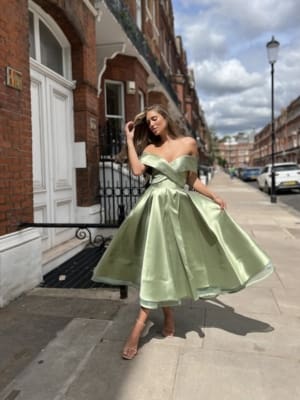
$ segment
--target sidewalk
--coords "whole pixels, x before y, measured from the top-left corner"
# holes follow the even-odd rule
[[[271,204],[268,196],[236,179],[232,180],[222,172],[218,172],[208,186],[227,201],[228,211],[270,256],[276,268],[275,273],[260,283],[235,294],[220,296],[217,301],[195,302],[188,301],[181,307],[176,308],[176,337],[164,338],[159,334],[162,324],[162,313],[156,310],[150,315],[154,325],[148,336],[144,338],[138,356],[132,362],[120,359],[121,349],[138,310],[137,293],[131,289],[129,299],[120,302],[118,291],[98,289],[84,290],[67,290],[38,288],[22,296],[0,311],[0,400],[215,400],[300,400],[300,215],[279,203]]]

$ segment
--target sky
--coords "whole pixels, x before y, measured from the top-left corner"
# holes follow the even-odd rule
[[[266,44],[274,36],[280,43],[278,59],[274,66],[274,99],[275,117],[296,98],[300,96],[300,0],[252,0],[247,2],[242,0],[173,0],[175,34],[182,36],[183,44],[187,54],[188,65],[194,72],[198,97],[209,127],[220,137],[240,132],[257,133],[271,121],[271,68],[267,56]]]

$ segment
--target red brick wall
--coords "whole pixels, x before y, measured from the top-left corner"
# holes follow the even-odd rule
[[[95,18],[81,0],[35,0],[41,7],[54,18],[70,42],[72,51],[72,69],[73,79],[76,80],[76,88],[74,92],[74,111],[75,141],[85,141],[87,152],[87,168],[83,169],[77,169],[76,179],[77,183],[77,204],[80,206],[87,206],[97,203],[97,198],[99,185],[98,176],[98,162],[99,158],[98,137],[98,131],[91,128],[91,119],[96,121],[97,126],[99,112],[97,94],[96,44],[95,31]]]
[[[122,55],[118,55],[113,59],[108,61],[106,70],[102,78],[102,90],[100,98],[100,126],[104,126],[105,122],[104,93],[104,80],[115,80],[124,82],[125,104],[125,119],[128,120],[133,118],[139,111],[138,90],[141,90],[144,94],[147,93],[147,73],[143,67],[136,58]],[[126,81],[136,81],[136,94],[126,94]],[[145,104],[147,104],[147,97],[145,100]]]
[[[33,221],[32,157],[32,144],[31,121],[29,51],[28,14],[28,0],[11,0],[1,9],[0,18],[0,164],[0,235],[15,231],[21,221]],[[95,18],[81,0],[35,0],[41,7],[54,18],[69,40],[72,47],[72,57],[73,79],[77,81],[76,88],[74,92],[74,111],[75,137],[77,141],[85,141],[87,145],[87,154],[88,168],[77,171],[77,187],[78,205],[85,206],[97,203],[98,177],[98,134],[97,129],[92,129],[91,118],[97,122],[99,113],[96,87],[97,83],[95,33]],[[23,89],[19,91],[5,85],[5,66],[10,66],[22,73]]]
[[[27,1],[10,0],[5,7],[1,7],[0,20],[0,137],[0,235],[15,231],[20,221],[32,220],[32,149],[31,126],[29,70],[28,21]],[[7,65],[21,72],[22,76],[23,87],[21,91],[5,86],[5,69]]]
[[[168,101],[167,99],[162,92],[156,92],[152,91],[154,92],[149,92],[149,105],[157,104],[161,104],[163,107],[167,109],[168,107]]]

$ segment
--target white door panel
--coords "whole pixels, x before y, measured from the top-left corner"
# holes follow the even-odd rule
[[[72,188],[72,168],[69,166],[72,165],[72,155],[70,146],[73,142],[73,137],[71,137],[72,129],[71,131],[70,110],[72,109],[70,100],[70,91],[51,81],[48,86],[48,91],[50,94],[50,106],[49,112],[51,116],[49,120],[51,135],[51,142],[53,165],[54,166],[53,170],[54,190],[68,189]]]
[[[44,137],[43,132],[46,130],[44,125],[46,121],[45,117],[46,113],[44,108],[45,102],[44,84],[44,80],[42,76],[40,77],[35,76],[31,81],[31,98],[32,108],[35,112],[32,113],[32,124],[33,146],[33,185],[35,192],[44,192],[47,190],[46,185],[47,180],[45,174],[46,173],[45,162],[46,161]]]
[[[75,195],[75,180],[72,156],[73,134],[73,113],[72,90],[63,86],[45,74],[32,69],[31,76],[32,116],[33,146],[33,172],[34,194],[34,222],[56,222],[66,223],[74,221]],[[74,229],[62,229],[46,228],[41,231],[43,240],[43,249],[46,250],[67,240],[74,236]]]

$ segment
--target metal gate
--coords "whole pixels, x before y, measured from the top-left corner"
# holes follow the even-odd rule
[[[124,152],[124,134],[120,130],[107,127],[100,129],[100,149],[101,155],[99,163],[99,182],[100,220],[100,224],[107,227],[117,227],[129,213],[145,189],[145,181],[143,177],[139,177],[133,176],[130,172],[127,160],[122,160],[122,152]]]

